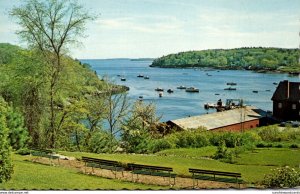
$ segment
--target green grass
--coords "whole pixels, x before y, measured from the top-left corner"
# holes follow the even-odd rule
[[[57,166],[56,167],[52,166],[29,162],[24,160],[29,158],[26,156],[13,155],[14,173],[11,180],[5,183],[0,184],[0,190],[42,190],[48,190],[52,189],[57,190],[87,190],[85,189],[94,190],[100,189],[119,190],[126,189],[133,190],[140,189],[144,190],[151,189],[155,190],[160,189],[168,189],[168,187],[157,186],[153,185],[137,184],[135,183],[122,181],[114,179],[108,179],[94,176],[86,175],[80,173],[75,170],[69,168],[65,168]]]
[[[195,158],[212,157],[215,153],[217,151],[217,147],[213,146],[206,146],[208,147],[196,148],[188,148],[170,149],[161,151],[157,153],[155,154],[157,155],[159,155],[164,156],[162,155],[171,156],[175,156],[186,157]]]
[[[241,154],[239,158],[237,158],[237,164],[249,165],[253,165],[262,166],[260,165],[269,166],[284,166],[299,167],[300,163],[300,149],[279,148],[259,148],[261,149],[257,149],[253,152],[249,151],[242,154]]]
[[[238,172],[242,173],[243,179],[247,182],[252,183],[263,180],[265,174],[270,173],[271,167],[269,166],[245,165],[240,165],[224,163],[216,160],[208,159],[190,158],[186,158],[179,156],[164,156],[150,155],[128,154],[96,154],[90,153],[68,152],[60,152],[63,154],[74,157],[79,158],[82,156],[92,157],[105,159],[112,160],[120,161],[124,163],[131,163],[133,162],[147,165],[154,165],[161,166],[172,167],[175,172],[176,173],[181,176],[190,176],[192,175],[188,172],[188,168],[197,168],[211,170],[215,170],[233,172]]]

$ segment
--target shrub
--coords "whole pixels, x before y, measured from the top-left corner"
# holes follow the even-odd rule
[[[88,143],[88,147],[91,152],[98,153],[110,153],[115,151],[117,147],[118,143],[116,139],[112,137],[111,136],[109,133],[103,131],[99,131],[94,133],[93,133]]]
[[[258,134],[264,142],[265,141],[278,142],[282,141],[282,136],[281,138],[280,132],[277,126],[270,126],[266,127],[263,127],[258,130]]]
[[[27,148],[23,148],[19,149],[17,152],[16,150],[16,154],[23,155],[29,155],[30,154],[30,150]]]
[[[288,147],[292,148],[298,148],[300,147],[296,144],[293,144]]]
[[[174,148],[175,146],[176,145],[172,145],[168,140],[164,139],[156,139],[151,141],[150,140],[148,147],[149,152],[154,153],[158,152],[162,150]]]
[[[224,141],[221,141],[219,144],[217,151],[213,157],[215,159],[216,159],[226,162],[233,163],[233,153],[228,150],[226,146]]]
[[[264,184],[269,188],[292,188],[300,185],[300,172],[296,171],[295,169],[288,166],[284,167],[283,167],[275,169],[272,170],[272,173],[265,175],[265,177],[263,183]]]

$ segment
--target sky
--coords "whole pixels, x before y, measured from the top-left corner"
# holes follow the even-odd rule
[[[260,46],[267,47],[298,48],[300,43],[300,0],[79,0],[77,1],[92,13],[99,15],[97,19],[87,24],[86,37],[80,39],[81,44],[72,47],[70,53],[74,58],[83,59],[124,58],[140,58],[149,57],[154,58],[173,53],[185,51],[223,48],[256,47]],[[0,42],[6,42],[23,46],[15,32],[19,28],[13,19],[9,17],[8,13],[11,8],[20,5],[21,0],[0,0]]]

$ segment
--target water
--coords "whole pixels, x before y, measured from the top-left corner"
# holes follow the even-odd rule
[[[151,61],[132,61],[129,59],[103,59],[99,60],[81,60],[82,62],[90,64],[100,77],[107,76],[112,81],[117,84],[129,86],[130,90],[128,94],[129,98],[133,101],[137,100],[139,96],[143,96],[145,102],[155,102],[157,107],[157,113],[162,116],[162,121],[164,121],[202,114],[209,112],[216,112],[212,108],[208,111],[204,109],[204,104],[208,102],[211,103],[216,103],[219,98],[224,102],[230,98],[237,99],[243,99],[246,104],[255,106],[264,110],[272,110],[272,103],[271,98],[276,88],[273,82],[278,83],[283,80],[299,81],[299,77],[291,77],[287,74],[265,73],[257,73],[249,71],[235,70],[213,70],[209,71],[189,69],[174,69],[150,68]],[[188,93],[183,90],[175,89],[180,85],[196,87],[200,89],[200,93]],[[223,89],[229,87],[225,84],[228,82],[237,82],[236,91],[228,91]],[[154,91],[156,87],[161,87],[165,89],[163,97],[159,99],[158,92]],[[137,77],[140,73],[151,78],[148,80]],[[121,81],[117,74],[126,77],[126,82]],[[170,88],[173,89],[175,93],[169,94],[165,91]],[[252,90],[257,90],[259,93],[253,93]],[[212,75],[207,77],[207,74]],[[221,95],[214,95],[217,93]]]

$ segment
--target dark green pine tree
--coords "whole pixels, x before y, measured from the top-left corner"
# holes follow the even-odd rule
[[[7,123],[6,119],[7,109],[8,107],[4,100],[1,97],[0,99],[0,183],[7,181],[10,179],[13,172],[13,168],[11,156],[11,147],[8,140],[8,136],[9,130],[6,123]]]

